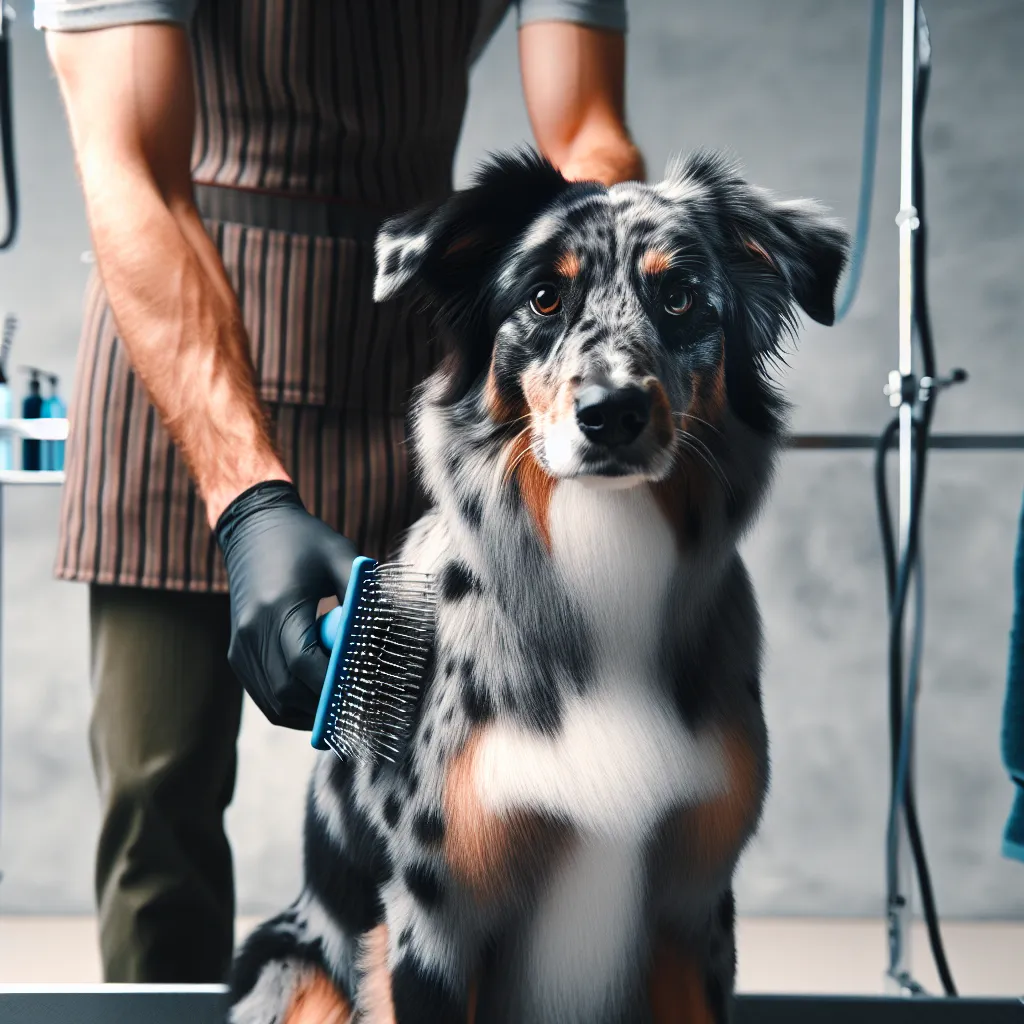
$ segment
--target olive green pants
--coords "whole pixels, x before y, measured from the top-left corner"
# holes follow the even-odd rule
[[[223,820],[235,784],[236,750],[243,690],[228,665],[229,605],[227,596],[93,585],[90,589],[92,714],[89,740],[103,809],[95,876],[104,976],[108,982],[157,983],[213,983],[225,980],[233,948],[234,898],[232,859]]]

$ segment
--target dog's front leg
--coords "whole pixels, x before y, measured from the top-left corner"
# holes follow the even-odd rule
[[[472,1024],[473,998],[470,984],[475,962],[469,930],[456,926],[439,903],[424,899],[426,883],[422,879],[410,888],[407,879],[415,877],[415,871],[407,869],[396,876],[386,887],[384,894],[386,925],[378,926],[363,938],[357,1020],[362,1024]],[[435,880],[433,894],[441,898],[440,882]]]

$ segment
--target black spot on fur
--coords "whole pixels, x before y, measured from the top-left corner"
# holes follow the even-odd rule
[[[455,672],[455,663],[453,658],[450,657],[446,659],[444,667],[444,673],[446,677],[451,678]]]
[[[423,906],[428,909],[434,909],[440,905],[444,896],[444,887],[441,879],[435,870],[426,863],[418,863],[408,866],[403,875],[406,886],[413,897]]]
[[[411,927],[406,927],[401,930],[397,940],[397,947],[400,949],[404,948],[409,943],[412,933]]]
[[[305,840],[303,849],[305,886],[315,895],[330,914],[347,932],[360,933],[373,927],[383,919],[383,908],[379,895],[379,886],[391,876],[391,865],[381,836],[366,819],[351,806],[346,811],[346,837],[353,848],[340,851],[335,840],[327,832],[317,813],[311,809],[307,814]]]
[[[393,249],[388,255],[384,265],[384,275],[394,275],[399,269],[401,262],[401,251],[398,249]]]
[[[324,963],[319,942],[305,943],[296,940],[295,911],[290,908],[258,927],[245,941],[232,964],[229,980],[230,1002],[234,1004],[246,996],[254,988],[267,962],[293,960],[315,967],[322,967]]]
[[[444,820],[438,812],[425,810],[418,813],[413,820],[413,833],[422,844],[430,846],[441,842],[444,836],[445,830]]]
[[[454,602],[459,600],[471,593],[480,591],[482,586],[467,566],[456,562],[450,562],[442,568],[439,580],[440,595],[446,600]]]
[[[706,983],[707,1002],[713,1024],[726,1024],[729,1020],[729,999],[722,981],[714,972],[708,976]]]
[[[733,933],[735,925],[735,900],[733,891],[729,888],[721,897],[719,901],[717,910],[718,918],[718,924],[722,931],[730,935]]]
[[[402,805],[395,793],[391,791],[388,795],[384,803],[383,814],[385,821],[389,828],[394,828],[397,824],[400,818],[402,810]]]
[[[396,1019],[405,1024],[464,1024],[467,1013],[466,1006],[449,993],[436,971],[425,972],[412,956],[406,955],[392,973],[391,987]]]
[[[691,544],[695,545],[699,543],[701,538],[703,528],[701,516],[699,508],[691,504],[687,504],[685,515],[685,525],[686,535]]]
[[[490,696],[476,678],[474,664],[469,658],[463,662],[462,671],[462,700],[463,712],[471,724],[480,724],[493,717],[493,708]]]
[[[760,680],[757,674],[750,674],[746,680],[746,688],[749,695],[760,704],[762,695]]]
[[[462,500],[460,504],[460,511],[462,516],[468,524],[475,529],[479,528],[482,522],[483,514],[483,506],[481,501],[477,495],[467,495]]]
[[[433,727],[428,724],[423,728],[421,736],[423,745],[426,746],[430,744],[433,734]]]

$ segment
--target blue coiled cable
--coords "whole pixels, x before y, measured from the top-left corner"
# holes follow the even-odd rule
[[[852,306],[859,286],[868,237],[874,185],[879,127],[884,45],[885,11],[885,0],[873,0],[869,40],[866,99],[858,209],[855,236],[842,294],[837,306],[835,318],[836,324],[844,319]]]

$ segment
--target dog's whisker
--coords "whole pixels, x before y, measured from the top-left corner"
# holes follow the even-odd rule
[[[707,446],[692,434],[684,430],[678,435],[683,449],[699,456],[703,462],[707,465],[730,496],[734,496],[734,491],[732,486],[721,467],[717,459]]]
[[[706,426],[721,437],[725,437],[724,433],[712,423],[690,412],[686,411],[681,412],[673,410],[672,416],[682,419],[689,419]]]
[[[503,483],[507,484],[518,465],[523,461],[527,455],[533,453],[536,458],[536,453],[533,449],[533,440],[528,444],[506,468],[503,478]],[[527,434],[532,428],[529,425],[521,430],[511,442],[508,447],[511,448],[515,446],[523,436]]]

